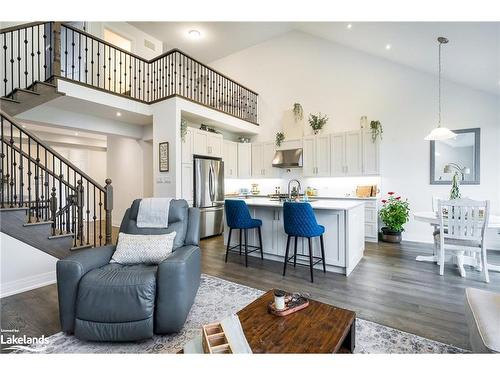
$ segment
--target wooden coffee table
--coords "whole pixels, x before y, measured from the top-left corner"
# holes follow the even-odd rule
[[[355,312],[343,309],[310,299],[310,305],[304,309],[284,317],[279,317],[268,313],[268,305],[274,298],[272,289],[248,305],[237,313],[247,340],[253,353],[353,353],[355,345]]]

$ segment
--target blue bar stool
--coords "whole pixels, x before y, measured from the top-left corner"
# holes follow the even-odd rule
[[[261,259],[263,259],[262,240],[261,232],[262,220],[251,218],[250,213],[246,204],[243,200],[238,200],[234,199],[232,200],[225,200],[224,204],[225,208],[226,223],[229,228],[229,233],[225,258],[225,262],[227,263],[228,253],[238,247],[239,247],[239,253],[241,256],[242,248],[242,231],[244,234],[245,266],[248,267],[248,254],[260,250],[261,254]],[[260,247],[248,245],[248,229],[254,229],[255,227],[258,231],[259,241]],[[239,244],[234,246],[230,247],[232,231],[234,229],[239,229]],[[253,250],[248,251],[249,247]]]
[[[297,254],[297,243],[298,237],[308,238],[310,277],[313,283],[313,266],[321,262],[323,263],[323,271],[326,272],[323,235],[325,231],[324,226],[318,224],[312,208],[309,203],[301,202],[285,202],[283,207],[284,217],[284,231],[288,236],[284,263],[283,276],[285,276],[287,263],[293,258],[293,265],[296,266],[297,262],[297,256],[308,256]],[[320,236],[321,252],[321,257],[313,257],[312,238]],[[291,237],[294,237],[294,255],[289,257],[289,247]]]

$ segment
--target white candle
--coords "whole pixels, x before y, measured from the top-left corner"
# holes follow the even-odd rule
[[[275,309],[278,310],[284,310],[285,308],[285,292],[281,290],[275,290],[274,295],[274,299]]]

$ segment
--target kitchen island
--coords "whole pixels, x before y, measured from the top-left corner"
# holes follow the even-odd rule
[[[324,237],[326,267],[327,271],[345,274],[347,276],[351,273],[363,256],[364,248],[364,213],[364,201],[332,200],[318,200],[310,202],[314,210],[318,223],[326,227]],[[272,200],[268,198],[248,198],[243,200],[247,203],[252,217],[262,220],[262,234],[264,258],[283,262],[285,254],[287,237],[284,231],[282,202]],[[308,255],[307,239],[299,238],[297,254]],[[248,245],[258,246],[258,236],[255,230],[248,230]],[[313,256],[320,256],[320,250],[319,237],[313,239]],[[233,232],[231,245],[236,245],[239,240],[239,234]],[[229,230],[225,225],[224,236],[224,242],[227,246],[227,237]],[[249,255],[260,257],[260,252],[255,252]],[[317,264],[315,268],[322,269],[322,264]],[[289,247],[293,252],[293,245]]]

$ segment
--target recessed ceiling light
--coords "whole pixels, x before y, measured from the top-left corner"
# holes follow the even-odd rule
[[[121,112],[116,112],[116,116],[119,117],[121,117],[122,113],[121,115]]]
[[[26,128],[26,125],[22,125],[22,128]]]
[[[392,46],[390,45],[392,44],[386,44],[385,48],[386,50],[390,50]]]
[[[193,29],[191,30],[189,30],[188,35],[189,38],[193,40],[197,40],[201,38],[201,34],[200,31]]]
[[[350,24],[347,24],[346,28],[347,26],[347,29],[351,29],[352,28],[352,24],[348,23]]]
[[[80,134],[77,132],[75,132],[74,135],[77,136]]]

